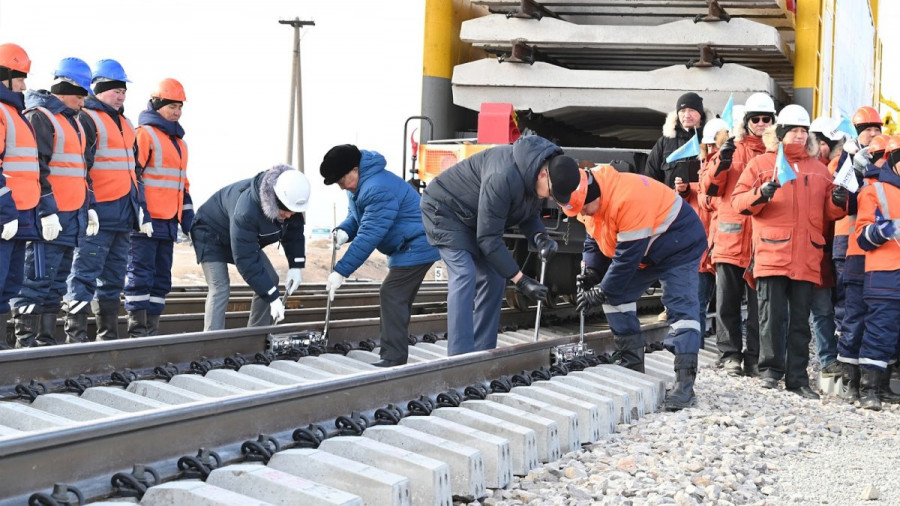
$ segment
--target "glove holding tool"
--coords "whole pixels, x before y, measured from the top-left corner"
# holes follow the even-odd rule
[[[539,251],[539,255],[541,259],[541,267],[539,283],[544,287],[546,267],[549,260],[558,250],[558,244],[545,232],[536,235],[534,239],[535,244]],[[543,298],[537,299],[537,306],[535,326],[534,340],[536,343],[539,339],[541,315],[542,311]]]
[[[326,307],[325,324],[322,336],[322,342],[327,344],[327,337],[330,320],[330,314],[333,297],[326,293],[327,297]],[[331,258],[330,271],[333,273],[336,262],[336,252],[339,247],[338,242],[338,229],[332,233],[332,254]]]

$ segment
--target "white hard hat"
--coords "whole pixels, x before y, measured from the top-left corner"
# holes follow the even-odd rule
[[[775,114],[775,106],[771,97],[765,93],[754,93],[748,97],[744,105],[745,115],[765,113]]]
[[[719,118],[713,118],[707,122],[703,129],[701,144],[713,144],[716,142],[715,138],[718,133],[723,130],[730,130],[729,125],[727,125],[725,121]]]
[[[806,109],[799,105],[793,104],[786,106],[781,110],[776,119],[776,124],[784,126],[797,126],[810,127],[810,118]]]
[[[275,194],[281,204],[289,210],[296,213],[306,211],[311,190],[309,182],[305,175],[301,172],[294,169],[283,171],[277,178],[274,187]]]
[[[845,138],[846,136],[844,132],[837,130],[842,120],[826,116],[821,116],[812,121],[810,128],[810,133],[818,133],[830,140],[836,142]]]

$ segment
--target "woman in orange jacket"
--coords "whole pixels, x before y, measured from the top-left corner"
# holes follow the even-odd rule
[[[759,310],[760,346],[759,369],[763,388],[775,388],[783,375],[787,389],[805,398],[815,399],[820,397],[810,389],[806,368],[808,364],[811,333],[808,321],[813,287],[821,282],[821,264],[825,242],[823,237],[826,221],[836,219],[846,214],[847,191],[834,185],[826,167],[817,158],[817,145],[808,132],[810,121],[808,113],[800,105],[789,105],[780,111],[774,128],[770,128],[763,136],[768,152],[753,159],[744,170],[732,194],[732,205],[735,211],[751,216],[753,232],[752,276],[756,280]],[[786,322],[788,330],[786,337],[784,331]]]

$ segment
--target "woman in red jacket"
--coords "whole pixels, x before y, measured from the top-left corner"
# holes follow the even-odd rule
[[[808,321],[813,287],[822,282],[821,264],[825,243],[823,236],[826,222],[846,215],[847,191],[835,186],[827,169],[817,158],[817,145],[808,132],[810,121],[808,113],[800,105],[789,105],[780,111],[775,126],[763,134],[768,152],[751,160],[741,175],[732,195],[732,205],[735,211],[752,216],[752,276],[756,279],[759,309],[760,347],[759,369],[763,388],[775,388],[784,375],[786,388],[806,398],[817,399],[818,395],[810,389],[807,371],[811,333]],[[779,140],[782,145],[784,159],[780,159]],[[787,336],[783,333],[787,322]]]

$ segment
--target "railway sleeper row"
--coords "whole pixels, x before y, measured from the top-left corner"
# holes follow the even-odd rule
[[[488,489],[505,488],[515,475],[524,476],[528,471],[615,431],[617,425],[656,411],[664,400],[666,387],[674,381],[672,354],[650,345],[645,375],[605,363],[609,357],[582,359],[438,394],[408,401],[406,411],[392,404],[365,414],[355,413],[335,419],[335,430],[329,431],[320,424],[294,429],[289,442],[264,435],[241,444],[239,453],[225,463],[217,453],[204,449],[178,459],[177,474],[168,469],[163,480],[155,469],[137,464],[131,473],[116,473],[109,482],[115,497],[139,499],[142,504],[349,504],[451,504],[453,500],[472,500],[486,497]],[[124,411],[146,410],[276,387],[289,380],[299,383],[372,372],[366,360],[378,357],[372,351],[352,350],[346,355],[326,354],[305,361],[275,360],[268,366],[248,363],[236,369],[212,369],[204,375],[176,374],[167,382],[152,379],[131,382],[126,389],[105,387],[87,388],[81,396],[52,394],[38,396],[28,410],[17,410],[13,416],[21,421],[42,410],[41,425],[51,416],[68,420],[95,420]],[[57,484],[52,492],[32,495],[31,504],[79,504],[85,500],[76,487]],[[498,346],[513,346],[532,341],[532,333],[513,330],[501,333]],[[410,347],[434,359],[446,357],[446,340]],[[550,338],[571,335],[571,328],[553,327],[541,330]],[[716,359],[712,352],[701,351],[701,365],[709,365]],[[121,504],[121,499],[109,499],[95,504]]]

